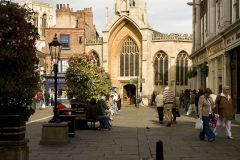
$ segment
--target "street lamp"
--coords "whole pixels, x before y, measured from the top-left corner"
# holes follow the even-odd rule
[[[58,62],[60,58],[61,50],[61,43],[59,43],[57,38],[57,34],[55,34],[55,35],[52,42],[49,43],[49,48],[51,59],[51,60],[53,63],[54,79],[54,86],[55,90],[54,99],[54,114],[53,119],[49,122],[56,122],[60,121],[58,120],[57,103],[57,78],[58,66]]]

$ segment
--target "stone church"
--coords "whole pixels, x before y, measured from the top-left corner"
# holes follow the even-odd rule
[[[108,14],[106,11],[106,26],[100,37],[95,28],[93,21],[93,14],[91,8],[86,8],[83,10],[74,12],[68,5],[61,4],[57,5],[56,16],[56,26],[45,30],[46,40],[46,45],[51,41],[55,34],[58,34],[61,43],[64,44],[59,68],[62,76],[66,70],[68,58],[73,55],[85,53],[92,54],[95,60],[96,64],[104,67],[106,71],[110,73],[112,80],[113,87],[116,87],[124,103],[133,103],[136,95],[143,100],[143,104],[148,104],[153,92],[164,86],[171,86],[177,95],[181,89],[191,88],[191,83],[187,77],[187,73],[191,63],[189,57],[192,47],[192,36],[187,34],[177,34],[173,33],[169,34],[158,32],[151,27],[147,20],[147,8],[145,0],[115,0],[115,7],[114,16],[112,20],[108,22]],[[48,64],[47,73],[50,73],[51,68]],[[50,56],[45,59],[50,62]],[[49,53],[47,46],[45,53]],[[158,22],[161,23],[161,18]]]

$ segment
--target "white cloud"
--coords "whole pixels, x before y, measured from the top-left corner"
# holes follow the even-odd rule
[[[148,17],[148,21],[150,25],[155,30],[165,33],[192,33],[192,22],[191,18],[192,14],[192,8],[186,4],[190,0],[146,0],[147,4]],[[73,10],[81,10],[87,7],[87,8],[92,7],[94,18],[94,22],[97,28],[98,32],[102,31],[105,25],[105,20],[104,16],[105,12],[105,8],[108,7],[109,9],[109,14],[113,15],[114,0],[67,0],[69,1],[61,0],[39,0],[45,2],[52,3],[54,7],[58,4],[64,4],[68,3]],[[16,0],[14,1],[20,1]]]

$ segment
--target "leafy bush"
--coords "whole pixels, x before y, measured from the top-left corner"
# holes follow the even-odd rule
[[[90,56],[85,54],[82,54],[76,57],[71,57],[69,60],[69,68],[67,69],[65,79],[66,77],[66,83],[68,88],[67,90],[67,94],[69,99],[75,98],[77,103],[85,104],[93,98],[98,99],[101,95],[109,93],[111,89],[112,84],[111,83],[111,79],[109,74],[105,72],[103,68],[99,67],[92,63],[92,60]]]
[[[29,107],[32,103],[32,99],[35,93],[38,86],[39,79],[39,75],[37,71],[38,59],[36,56],[37,49],[36,51],[35,43],[39,36],[35,27],[31,23],[32,18],[34,13],[31,10],[14,3],[1,1],[0,4],[0,57],[0,95],[0,114],[20,114],[26,121],[34,111]]]

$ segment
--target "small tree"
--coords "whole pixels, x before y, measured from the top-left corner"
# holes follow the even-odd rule
[[[35,46],[35,42],[39,37],[37,30],[31,23],[34,14],[32,10],[18,5],[14,3],[1,1],[0,4],[0,70],[0,114],[17,114],[22,116],[26,121],[34,111],[30,106],[34,95],[38,86],[39,79],[39,75],[37,70],[38,60],[36,56],[37,51]]]
[[[76,57],[71,57],[69,60],[69,68],[67,69],[66,76],[66,83],[68,88],[67,91],[68,98],[73,99],[71,98],[75,97],[77,102],[78,103],[86,104],[90,99],[94,98],[98,99],[101,95],[109,93],[111,89],[111,82],[110,75],[104,71],[104,69],[95,65],[91,62],[91,58],[89,58],[89,56],[85,54],[82,54]]]

